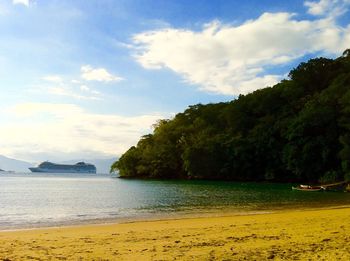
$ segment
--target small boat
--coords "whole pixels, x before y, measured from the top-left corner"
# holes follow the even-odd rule
[[[292,190],[305,191],[315,192],[318,191],[324,191],[325,189],[326,188],[322,186],[318,186],[304,185],[300,185],[296,187],[292,187]]]

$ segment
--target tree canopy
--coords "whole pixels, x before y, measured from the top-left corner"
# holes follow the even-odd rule
[[[291,71],[288,80],[284,80],[272,87],[261,89],[246,95],[242,95],[230,102],[204,105],[200,104],[190,106],[183,112],[178,114],[172,119],[158,121],[152,134],[143,136],[138,143],[123,154],[111,167],[111,171],[118,170],[121,177],[140,178],[215,179],[245,181],[274,181],[278,182],[295,181],[305,181],[312,182],[341,180],[350,176],[350,53],[347,49],[342,56],[336,59],[317,58],[301,64]]]

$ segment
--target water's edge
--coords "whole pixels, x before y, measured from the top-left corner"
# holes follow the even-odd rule
[[[311,211],[324,210],[339,209],[343,209],[345,208],[350,209],[350,205],[340,205],[338,206],[317,207],[301,208],[303,207],[297,208],[271,209],[266,210],[254,211],[248,211],[244,212],[236,211],[235,212],[229,211],[220,212],[211,210],[203,211],[195,213],[187,213],[165,214],[164,213],[151,216],[137,216],[125,218],[108,218],[80,220],[75,220],[53,223],[40,223],[40,225],[24,225],[12,227],[0,227],[0,232],[13,231],[38,230],[44,229],[67,228],[72,227],[93,226],[134,223],[143,222],[168,221],[175,220],[187,219],[208,218],[223,217],[244,216],[259,215],[274,214],[288,212]]]

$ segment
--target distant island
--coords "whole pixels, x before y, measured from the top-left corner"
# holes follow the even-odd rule
[[[140,141],[121,156],[111,167],[111,171],[119,171],[120,176],[126,178],[157,178],[231,180],[240,181],[307,182],[326,182],[350,179],[350,48],[337,59],[316,58],[302,63],[289,73],[289,79],[284,80],[272,87],[261,89],[246,95],[241,95],[232,102],[203,105],[199,104],[192,106],[170,120],[160,120],[155,126],[153,134],[143,136]]]
[[[11,158],[1,155],[0,156],[0,165],[3,170],[10,170],[16,172],[27,172],[29,167],[33,167],[33,164],[32,164],[28,162]]]

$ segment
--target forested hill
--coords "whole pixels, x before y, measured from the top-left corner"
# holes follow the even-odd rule
[[[132,147],[116,162],[112,166],[112,171],[119,170],[121,177],[146,178],[216,179],[243,181],[295,181],[322,182],[350,179],[350,50],[346,50],[342,56],[334,60],[323,58],[312,59],[292,70],[289,75],[289,80],[284,80],[272,87],[259,90],[247,95],[242,95],[233,102],[203,105],[199,104],[190,107],[170,120],[161,120],[155,125],[154,133],[144,136],[137,145]]]

